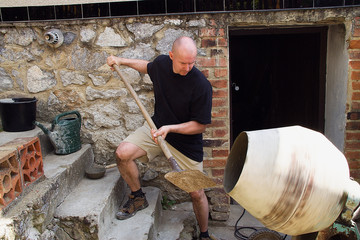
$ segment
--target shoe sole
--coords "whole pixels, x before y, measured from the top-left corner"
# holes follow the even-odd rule
[[[147,202],[146,205],[143,205],[136,210],[132,213],[126,216],[118,216],[116,213],[116,218],[119,220],[125,220],[132,217],[139,211],[144,209],[148,207],[149,205]]]

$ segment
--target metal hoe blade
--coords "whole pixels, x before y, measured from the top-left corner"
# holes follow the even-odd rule
[[[198,170],[185,170],[183,171],[177,172],[173,171],[166,174],[165,175],[165,179],[166,179],[173,184],[183,190],[189,193],[197,191],[206,188],[216,187],[216,183],[211,179]]]

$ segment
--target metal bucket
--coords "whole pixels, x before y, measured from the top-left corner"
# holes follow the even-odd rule
[[[228,157],[224,175],[224,189],[231,197],[268,228],[276,231],[295,236],[322,230],[330,226],[338,217],[345,205],[348,193],[353,186],[354,181],[350,180],[348,163],[343,154],[325,137],[319,133],[299,126],[289,127],[256,131],[242,132],[235,141]]]

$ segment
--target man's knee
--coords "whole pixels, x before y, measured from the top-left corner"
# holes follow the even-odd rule
[[[190,193],[190,196],[193,202],[196,201],[194,202],[199,202],[205,200],[206,198],[206,197],[205,193],[203,189],[193,192]]]
[[[118,164],[131,161],[142,156],[146,155],[146,152],[140,148],[135,145],[131,143],[126,142],[122,142],[117,148],[115,152],[115,156]]]
[[[122,143],[120,143],[120,144],[117,148],[115,152],[115,156],[118,163],[129,161],[130,159],[131,154],[127,148],[126,144]]]

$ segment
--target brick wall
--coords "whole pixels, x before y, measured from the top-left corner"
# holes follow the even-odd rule
[[[350,175],[358,181],[360,181],[360,17],[356,17],[352,22],[352,27],[351,38],[348,49],[349,53],[349,74],[348,95],[347,114],[347,118],[345,140],[345,155],[348,161],[350,169]]]
[[[210,205],[210,215],[212,219],[219,220],[227,220],[229,216],[229,208],[230,198],[225,193],[222,187],[225,166],[230,149],[230,130],[229,121],[230,117],[229,112],[229,95],[228,86],[229,81],[228,48],[226,32],[224,26],[219,26],[215,20],[209,20],[211,27],[201,28],[199,36],[201,40],[201,48],[206,50],[206,57],[198,56],[197,65],[202,71],[211,83],[213,88],[213,93],[212,122],[205,135],[204,150],[205,151],[204,166],[205,171],[217,182],[218,188],[214,189],[209,193],[207,193]]]
[[[212,119],[212,123],[209,127],[206,136],[211,136],[205,139],[205,151],[204,168],[208,171],[209,175],[213,176],[219,185],[222,185],[222,181],[224,173],[224,169],[229,151],[229,100],[228,89],[229,75],[227,39],[224,28],[216,24],[215,20],[210,20],[210,27],[200,28],[201,48],[206,49],[206,57],[198,56],[197,65],[202,71],[211,83],[213,88],[213,98]]]

